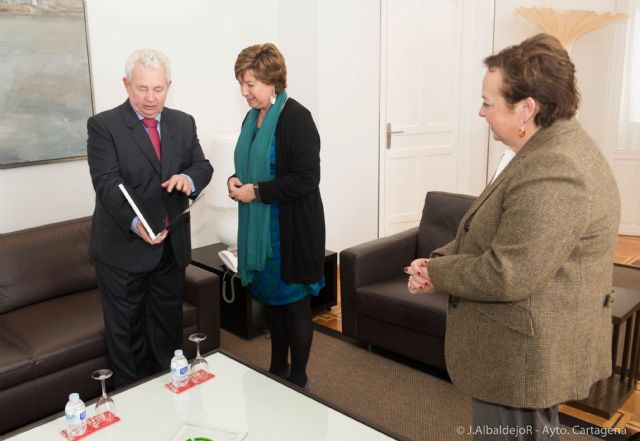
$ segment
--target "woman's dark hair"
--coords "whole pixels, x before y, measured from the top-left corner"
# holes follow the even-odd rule
[[[286,89],[286,79],[287,71],[284,57],[274,44],[270,43],[265,43],[251,46],[244,49],[240,52],[237,58],[234,69],[236,78],[240,78],[246,71],[251,70],[256,79],[268,85],[273,85],[277,94]]]
[[[502,75],[502,83],[501,91],[506,101],[512,105],[523,99],[530,97],[536,100],[540,108],[533,121],[539,126],[546,127],[551,125],[558,119],[569,119],[575,115],[580,101],[580,95],[577,89],[575,74],[575,67],[567,52],[556,38],[547,34],[538,34],[518,44],[505,48],[497,54],[485,58],[484,63],[490,71],[499,69]]]

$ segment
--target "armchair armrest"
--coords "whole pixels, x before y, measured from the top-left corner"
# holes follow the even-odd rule
[[[197,308],[198,331],[206,334],[208,338],[201,343],[201,352],[206,353],[220,346],[220,286],[219,279],[217,275],[189,264],[186,269],[184,297],[184,300],[193,305]]]
[[[357,338],[355,299],[355,290],[359,287],[373,282],[402,274],[403,268],[416,258],[416,254],[418,239],[418,228],[416,227],[388,237],[377,239],[346,249],[340,253],[340,278],[343,333],[348,336]]]

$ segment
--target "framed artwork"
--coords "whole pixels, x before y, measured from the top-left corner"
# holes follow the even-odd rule
[[[86,157],[86,120],[94,113],[85,13],[84,0],[0,0],[0,108],[0,169],[84,158]]]

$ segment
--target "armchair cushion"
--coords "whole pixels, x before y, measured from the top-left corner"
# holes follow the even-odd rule
[[[429,192],[426,196],[421,220],[418,231],[417,257],[429,257],[432,251],[445,245],[454,239],[461,219],[468,210],[476,198],[468,195],[440,192]]]
[[[436,336],[444,337],[446,322],[446,315],[448,304],[448,295],[438,293],[431,295],[410,295],[407,290],[407,276],[403,274],[357,288],[358,298],[358,312],[372,317],[383,318],[386,322]]]
[[[28,365],[21,368],[25,371],[20,375],[15,375],[14,381],[6,386],[13,386],[21,380],[37,378],[100,356],[106,352],[103,332],[104,324],[99,294],[97,288],[33,304],[19,309],[10,314],[3,315],[0,319],[3,328],[14,342],[19,342],[28,348]]]
[[[29,348],[22,342],[14,337],[17,337],[10,333],[4,324],[0,320],[0,390],[4,390],[13,385],[21,383],[34,377],[34,367],[29,357]]]
[[[86,251],[90,233],[90,218],[86,217],[52,224],[42,227],[36,227],[9,233],[2,236],[2,243],[0,250],[0,315],[22,307],[66,295],[89,290],[96,287],[95,271]]]

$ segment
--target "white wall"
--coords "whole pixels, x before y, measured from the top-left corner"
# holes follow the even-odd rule
[[[119,105],[126,97],[121,82],[124,58],[136,47],[154,47],[165,51],[173,61],[173,85],[166,105],[192,113],[196,119],[203,149],[214,165],[222,155],[213,148],[217,136],[236,135],[247,108],[233,77],[233,65],[238,51],[253,43],[271,41],[278,45],[286,56],[289,72],[289,93],[309,108],[314,116],[322,139],[322,189],[327,223],[327,247],[336,250],[377,237],[378,199],[379,29],[380,12],[378,2],[370,0],[242,0],[185,0],[179,3],[167,0],[86,0],[96,109],[100,111]],[[0,170],[0,233],[91,214],[93,207],[93,193],[85,160]],[[605,145],[609,83],[617,76],[612,58],[613,24],[579,38],[572,50],[583,100],[579,115],[582,123],[600,145]],[[615,11],[624,0],[502,0],[496,3],[495,49],[500,49],[541,31],[536,25],[514,14],[515,7],[527,5],[547,5],[562,9],[593,9],[599,11]],[[193,211],[193,246],[200,246],[217,241],[214,225],[220,210],[212,206],[215,192],[226,191],[218,184],[208,189],[205,203]],[[491,175],[502,148],[493,143],[489,171]],[[478,113],[476,106],[468,111]]]
[[[310,109],[317,123],[322,141],[322,191],[327,219],[327,247],[336,250],[377,237],[377,201],[378,29],[379,13],[376,1],[356,0],[343,4],[338,1],[253,0],[235,1],[186,0],[178,3],[166,0],[87,0],[87,16],[96,111],[106,110],[123,102],[126,97],[121,81],[125,57],[135,48],[152,47],[164,51],[173,62],[173,83],[166,105],[186,111],[195,117],[203,150],[216,169],[216,159],[227,156],[215,151],[214,140],[219,136],[237,135],[243,117],[248,109],[240,94],[233,72],[233,66],[238,52],[247,45],[270,41],[278,45],[287,59],[289,94]],[[94,195],[85,160],[70,162],[0,170],[0,233],[91,214]],[[192,225],[193,245],[199,246],[217,242],[214,225],[220,210],[211,205],[216,202],[215,192],[227,192],[218,182],[207,189],[207,200],[194,210]]]
[[[89,175],[87,164],[86,160],[80,160],[46,165],[31,166],[12,169],[0,170],[0,233],[7,232],[51,222],[85,216],[92,212],[94,194]]]

